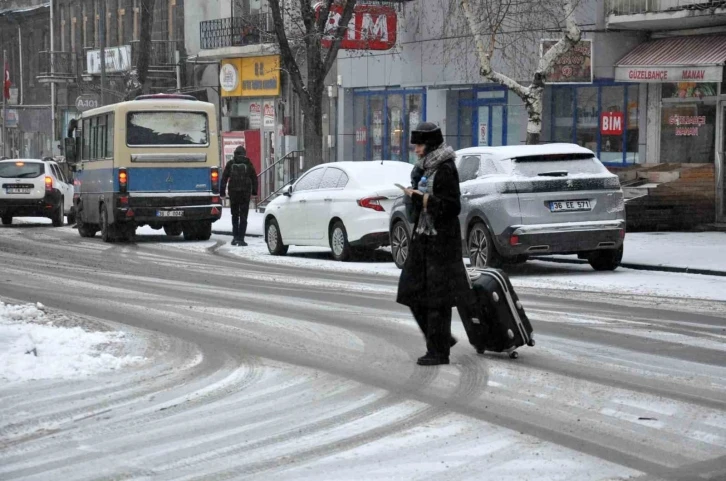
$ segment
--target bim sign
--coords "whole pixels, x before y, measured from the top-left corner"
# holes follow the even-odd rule
[[[391,7],[372,5],[355,5],[354,12],[342,39],[340,48],[348,50],[388,50],[394,47],[396,43],[397,27],[397,15],[395,9]],[[342,18],[343,6],[336,4],[331,7],[328,21],[325,28],[325,35],[321,41],[323,48],[328,48],[332,45],[335,34]],[[323,8],[323,4],[319,2],[315,7],[317,14]]]
[[[603,112],[601,115],[601,133],[604,135],[622,135],[624,127],[624,114],[621,112]]]

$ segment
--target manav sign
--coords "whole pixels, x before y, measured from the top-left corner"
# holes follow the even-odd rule
[[[723,78],[723,66],[693,66],[671,67],[647,67],[625,66],[616,66],[615,71],[615,81],[647,83],[702,82],[721,82]]]

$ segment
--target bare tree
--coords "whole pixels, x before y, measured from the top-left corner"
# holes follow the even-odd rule
[[[149,93],[148,73],[152,48],[152,35],[155,0],[141,0],[141,23],[139,43],[139,51],[137,61],[136,68],[130,72],[126,84],[126,100],[130,100],[142,93]]]
[[[474,38],[475,48],[479,63],[479,72],[482,77],[507,87],[523,100],[528,115],[527,144],[539,144],[542,126],[543,97],[547,76],[555,65],[556,61],[581,40],[581,31],[576,22],[575,7],[575,0],[474,0],[459,0],[470,31]],[[541,29],[551,15],[553,4],[562,9],[564,14],[564,26],[558,26],[564,35],[554,46],[540,57],[532,74],[532,79],[530,85],[525,85],[510,77],[493,69],[492,60],[496,50],[507,52],[510,42],[516,42],[519,32],[526,32]],[[531,55],[519,57],[529,59]],[[533,24],[540,24],[536,29]]]
[[[269,0],[274,22],[275,33],[278,41],[283,65],[289,75],[289,79],[300,102],[300,107],[304,115],[304,138],[306,162],[308,166],[316,165],[322,162],[322,104],[325,87],[325,79],[337,57],[341,42],[348,29],[349,23],[353,15],[356,0],[344,0],[340,3],[333,0],[324,0],[316,9],[309,0],[299,0],[299,5],[293,8],[292,4],[296,0]],[[331,17],[331,9],[335,5],[342,5],[342,14],[335,11]],[[336,23],[330,24],[330,18],[338,19]]]

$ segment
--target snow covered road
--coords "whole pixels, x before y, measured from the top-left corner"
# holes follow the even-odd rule
[[[424,346],[409,314],[394,302],[396,278],[388,263],[371,261],[381,272],[332,269],[313,255],[313,264],[301,265],[295,260],[240,257],[217,238],[207,243],[188,243],[141,235],[135,245],[106,245],[95,239],[82,239],[68,228],[17,226],[0,229],[0,301],[42,302],[50,312],[127,332],[136,342],[127,352],[144,360],[85,379],[0,380],[0,480],[73,480],[118,479],[157,480],[292,479],[613,480],[655,480],[725,479],[726,473],[726,305],[716,296],[699,296],[700,285],[678,299],[654,297],[652,291],[617,285],[619,279],[563,266],[530,266],[512,276],[536,329],[537,347],[522,350],[520,359],[477,354],[467,345],[461,324],[455,319],[454,332],[462,341],[452,350],[452,364],[435,369],[414,365]],[[686,277],[662,277],[672,294]],[[579,290],[560,281],[563,276],[579,279]],[[707,279],[713,290],[726,287],[726,280]],[[595,292],[606,286],[607,296]]]

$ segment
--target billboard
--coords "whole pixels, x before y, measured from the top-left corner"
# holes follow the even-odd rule
[[[568,52],[557,59],[553,68],[547,76],[547,83],[557,83],[561,84],[576,83],[593,83],[592,50],[592,40],[581,40],[568,51]],[[540,46],[540,56],[543,56],[560,40],[556,39],[546,39],[541,41]]]

